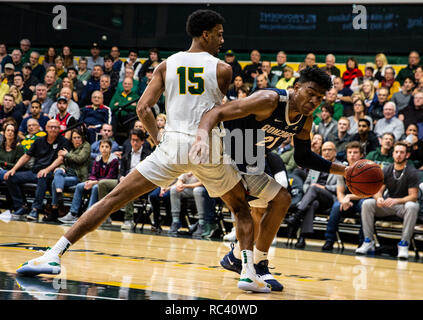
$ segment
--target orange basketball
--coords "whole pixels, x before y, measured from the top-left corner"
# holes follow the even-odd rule
[[[347,169],[346,178],[346,184],[349,190],[354,194],[360,196],[372,196],[379,191],[384,182],[384,177],[383,172],[379,165],[378,165],[372,161],[364,159],[360,159]]]

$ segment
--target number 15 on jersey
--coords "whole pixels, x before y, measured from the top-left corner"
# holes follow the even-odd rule
[[[201,76],[204,72],[204,67],[186,67],[182,66],[177,69],[177,73],[179,77],[179,92],[181,95],[187,93],[187,89],[190,94],[195,95],[201,95],[204,91],[204,80]],[[187,85],[187,78],[192,85]]]

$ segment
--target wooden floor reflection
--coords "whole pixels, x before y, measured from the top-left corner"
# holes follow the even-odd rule
[[[285,248],[281,238],[277,247],[272,247],[269,253],[272,271],[285,288],[283,292],[267,294],[251,294],[240,291],[237,287],[237,274],[224,270],[218,262],[229,251],[229,244],[219,241],[198,240],[161,235],[105,230],[98,230],[84,237],[65,254],[62,260],[62,273],[56,277],[52,276],[39,277],[35,279],[16,277],[15,270],[20,263],[40,255],[40,251],[55,243],[68,227],[61,225],[0,220],[0,299],[163,299],[185,299],[252,300],[259,299],[284,300],[305,299],[309,300],[336,299],[373,299],[390,300],[423,298],[423,263],[370,257],[357,257],[351,254],[324,253],[317,250],[300,250]],[[34,295],[28,294],[29,291],[39,293]]]

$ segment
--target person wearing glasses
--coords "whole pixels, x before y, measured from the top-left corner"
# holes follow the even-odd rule
[[[22,219],[26,216],[30,220],[38,221],[38,216],[43,206],[43,198],[48,186],[51,185],[54,170],[63,163],[63,156],[58,155],[59,150],[70,150],[71,146],[69,141],[60,134],[60,123],[56,120],[48,120],[46,127],[47,135],[36,140],[31,146],[27,153],[21,156],[15,165],[8,171],[4,174],[4,180],[7,182],[8,190],[12,199],[14,212],[12,214],[15,219]],[[25,203],[25,198],[19,186],[24,183],[36,183],[37,185],[35,193],[35,197],[30,211],[28,207]],[[18,171],[33,157],[34,163],[31,170],[26,170]]]

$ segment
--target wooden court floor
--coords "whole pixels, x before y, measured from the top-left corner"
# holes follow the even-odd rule
[[[17,277],[15,270],[20,263],[40,255],[39,251],[53,245],[69,227],[65,226],[40,223],[0,220],[0,300],[61,299],[158,299],[162,300],[173,299],[191,300],[204,299],[233,300],[385,300],[411,300],[423,298],[423,263],[417,262],[371,257],[358,257],[352,254],[324,253],[317,250],[300,250],[285,247],[284,240],[280,238],[277,246],[273,246],[269,252],[271,269],[275,276],[285,287],[283,292],[267,294],[254,294],[241,291],[237,288],[237,275],[220,267],[219,260],[229,251],[229,244],[221,241],[195,240],[191,238],[169,237],[164,231],[161,236],[146,232],[121,232],[118,226],[113,230],[99,229],[80,240],[62,257],[62,273],[57,276],[46,276],[34,278]]]

